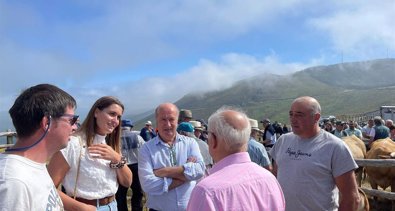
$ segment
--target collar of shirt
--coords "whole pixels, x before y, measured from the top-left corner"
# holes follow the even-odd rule
[[[240,153],[235,153],[227,156],[214,165],[209,171],[209,174],[213,174],[218,171],[230,165],[230,164],[243,163],[251,162],[248,152],[238,152]]]
[[[159,135],[154,138],[155,145],[162,144],[163,146],[170,147],[170,145],[165,142],[161,139]],[[174,143],[172,144],[174,145],[178,142],[180,142],[184,140],[186,138],[190,138],[185,136],[184,136],[177,133],[175,139]]]

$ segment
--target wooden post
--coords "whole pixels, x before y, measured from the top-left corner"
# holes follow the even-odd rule
[[[13,144],[13,136],[16,135],[12,133],[11,129],[9,129],[6,131],[10,133],[8,134],[7,135],[7,144]]]
[[[7,144],[13,144],[13,135],[7,135]]]
[[[6,136],[7,144],[14,144],[13,137],[16,136],[16,132],[12,132],[10,129],[6,132],[0,132],[0,137]]]

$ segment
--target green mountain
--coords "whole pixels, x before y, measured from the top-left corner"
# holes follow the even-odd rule
[[[395,59],[382,59],[376,60],[313,67],[299,71],[293,74],[284,76],[272,74],[264,74],[240,81],[229,88],[219,91],[198,94],[190,93],[174,103],[180,108],[191,109],[193,113],[194,118],[206,120],[215,110],[224,105],[232,106],[242,108],[252,118],[260,120],[267,117],[273,121],[288,123],[288,113],[291,102],[297,97],[306,95],[316,97],[321,104],[323,116],[331,115],[358,114],[378,110],[381,105],[395,105]],[[137,129],[146,119],[140,121],[140,125],[137,121]],[[154,119],[152,114],[148,119]]]

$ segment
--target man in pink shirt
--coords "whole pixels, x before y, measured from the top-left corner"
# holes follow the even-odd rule
[[[214,210],[219,211],[236,210],[285,211],[285,200],[280,186],[276,179],[270,172],[251,161],[249,155],[246,151],[250,134],[250,124],[247,116],[243,113],[230,108],[223,107],[210,116],[208,123],[208,130],[209,134],[208,138],[209,152],[215,163],[208,176],[196,185],[191,194],[187,209],[189,211]]]

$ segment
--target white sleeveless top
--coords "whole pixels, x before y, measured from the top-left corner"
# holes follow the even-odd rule
[[[109,166],[110,161],[96,158],[92,158],[87,149],[85,137],[77,135],[79,136],[71,136],[67,147],[61,151],[70,168],[65,177],[62,183],[66,190],[66,193],[70,196],[74,196],[74,191],[79,159],[81,151],[81,159],[76,195],[78,197],[86,199],[98,199],[113,195],[117,192],[118,186],[116,169],[111,169]],[[106,144],[105,136],[98,135],[96,134],[93,141],[93,144]],[[81,138],[83,145],[81,148],[80,139]]]

